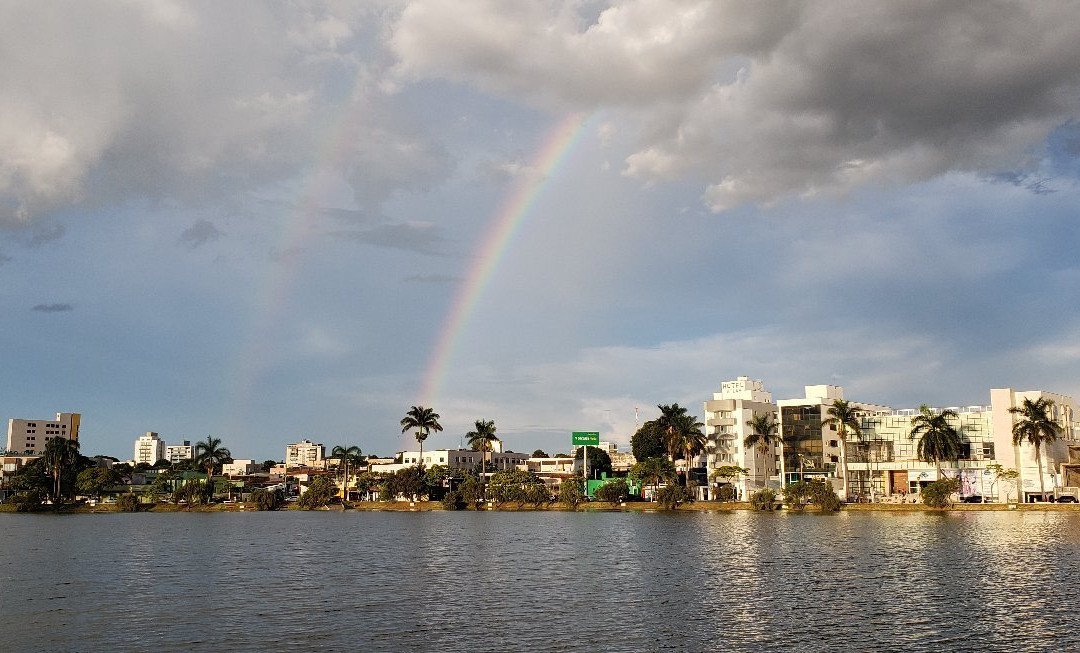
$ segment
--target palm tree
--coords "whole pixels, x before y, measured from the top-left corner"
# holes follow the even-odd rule
[[[703,450],[706,438],[702,430],[704,424],[697,421],[697,417],[687,414],[681,414],[674,421],[674,437],[678,450],[682,452],[686,465],[685,485],[689,488],[692,459]]]
[[[856,407],[849,402],[841,399],[835,399],[826,412],[830,416],[822,421],[822,425],[836,425],[841,448],[842,471],[844,482],[844,497],[847,501],[849,488],[847,462],[846,442],[849,429],[861,440],[862,434]]]
[[[474,426],[474,430],[467,433],[466,436],[468,438],[470,447],[475,451],[482,452],[482,471],[481,478],[482,488],[486,488],[486,460],[488,452],[492,451],[494,442],[498,440],[496,433],[497,429],[493,420],[476,420]]]
[[[1025,441],[1033,445],[1035,449],[1037,468],[1039,479],[1040,493],[1045,499],[1045,492],[1041,461],[1041,445],[1053,443],[1061,437],[1063,428],[1050,417],[1054,406],[1054,401],[1043,396],[1033,401],[1025,397],[1021,406],[1009,408],[1009,412],[1021,416],[1014,424],[1012,429],[1014,446],[1022,445]]]
[[[938,471],[940,477],[944,477],[940,462],[941,460],[958,459],[961,448],[961,438],[958,430],[950,424],[948,420],[958,418],[958,413],[950,409],[945,409],[938,413],[934,413],[931,408],[924,404],[920,408],[920,414],[911,419],[910,438],[919,438],[917,446],[917,454],[920,460],[934,463]]]
[[[358,446],[339,446],[332,447],[331,457],[339,459],[339,468],[343,468],[342,494],[343,498],[343,503],[348,500],[349,467],[350,463],[359,463],[362,459],[362,452]]]
[[[765,472],[765,479],[761,484],[761,488],[766,485],[768,476],[767,472],[768,464],[766,456],[778,443],[782,443],[779,433],[779,425],[775,420],[772,413],[754,413],[751,419],[746,422],[746,426],[750,427],[751,433],[745,437],[743,443],[745,447],[755,448],[755,464],[758,452],[762,453]]]
[[[670,460],[674,463],[675,457],[681,447],[676,432],[678,420],[687,415],[687,408],[681,407],[676,403],[669,405],[657,405],[662,414],[656,421],[657,426],[664,435],[664,438]]]
[[[653,485],[654,489],[654,499],[658,489],[659,483],[672,480],[677,476],[673,463],[667,459],[660,456],[637,462],[629,471],[629,476],[641,483],[642,486]]]
[[[206,440],[197,442],[195,448],[195,459],[197,464],[207,469],[207,495],[213,498],[213,486],[212,478],[215,467],[232,460],[231,453],[227,448],[221,446],[222,440],[208,434]]]
[[[419,465],[423,466],[423,443],[427,438],[429,431],[440,432],[444,429],[439,422],[440,415],[429,408],[414,405],[410,408],[405,417],[401,419],[402,433],[414,428],[416,429],[416,439],[420,447]]]
[[[47,440],[43,453],[43,464],[51,471],[54,485],[53,490],[53,497],[56,502],[60,502],[61,488],[61,478],[64,472],[76,464],[79,457],[79,444],[77,440],[69,439],[62,436],[57,436]]]

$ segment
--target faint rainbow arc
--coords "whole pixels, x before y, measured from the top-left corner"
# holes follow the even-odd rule
[[[420,396],[422,405],[431,406],[437,401],[457,345],[494,273],[532,209],[535,202],[549,184],[553,174],[564,161],[584,132],[589,118],[589,114],[571,114],[555,125],[546,136],[530,167],[538,172],[524,177],[500,206],[484,239],[474,255],[473,262],[444,322],[427,368]]]

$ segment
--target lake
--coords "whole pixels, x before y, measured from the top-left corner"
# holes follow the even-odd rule
[[[1079,595],[1080,514],[1019,512],[776,514],[744,512],[629,513],[507,512],[346,512],[106,514],[98,515],[0,515],[0,651],[348,650],[353,651],[826,651],[1064,651],[1080,649],[1080,635],[1073,626]]]

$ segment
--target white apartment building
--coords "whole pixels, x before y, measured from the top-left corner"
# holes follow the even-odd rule
[[[152,465],[159,460],[166,458],[166,442],[160,438],[158,433],[154,432],[147,432],[135,440],[133,460],[136,464],[145,463]]]
[[[765,390],[763,381],[741,376],[734,380],[722,382],[720,392],[714,393],[712,399],[704,402],[705,420],[705,431],[707,442],[705,455],[707,476],[719,466],[736,466],[748,469],[748,473],[732,480],[739,498],[745,500],[751,493],[770,485],[779,486],[779,447],[772,448],[763,455],[757,447],[746,448],[743,441],[752,431],[746,424],[757,414],[770,414],[777,421],[777,406],[773,401],[771,393]]]
[[[222,465],[222,474],[225,476],[246,476],[254,474],[262,470],[262,464],[250,459],[239,459]]]
[[[297,443],[289,444],[287,446],[285,462],[287,468],[305,467],[320,468],[326,468],[326,460],[325,447],[322,443],[317,444],[305,439]]]
[[[55,419],[28,420],[22,419],[9,419],[6,446],[6,450],[10,455],[27,456],[38,456],[43,453],[46,442],[56,436],[78,441],[81,421],[81,413],[57,413]]]
[[[484,453],[468,449],[436,449],[423,451],[423,463],[426,468],[436,465],[444,465],[456,469],[471,470],[480,466]],[[486,468],[488,473],[500,470],[514,469],[529,458],[529,454],[508,452],[503,452],[500,445],[497,451],[487,452]],[[401,459],[401,463],[383,464],[372,464],[372,471],[387,471],[391,472],[418,464],[420,460],[420,451],[399,451],[394,459]]]
[[[1070,449],[1080,447],[1080,424],[1077,420],[1077,404],[1070,396],[1040,390],[1022,391],[1005,388],[990,390],[991,405],[981,406],[951,407],[959,416],[951,423],[960,431],[962,446],[960,460],[940,462],[945,476],[961,480],[960,496],[981,496],[988,500],[1032,500],[1040,494],[1040,476],[1047,495],[1065,484],[1064,469],[1070,462]],[[911,420],[921,412],[916,409],[869,411],[862,419],[863,444],[849,442],[849,475],[855,492],[868,493],[871,478],[877,495],[914,495],[928,484],[941,478],[934,463],[917,460],[917,439],[910,438]],[[1024,399],[1034,399],[1049,398],[1054,402],[1052,417],[1062,428],[1062,439],[1041,448],[1041,464],[1036,461],[1034,447],[1027,442],[1017,447],[1012,444],[1012,429],[1018,417],[1008,409],[1022,405]],[[998,480],[989,467],[994,464],[1019,471],[1019,478],[1013,483]]]
[[[195,447],[188,440],[184,440],[181,445],[167,445],[165,449],[165,459],[174,464],[184,460],[194,459],[195,455]]]

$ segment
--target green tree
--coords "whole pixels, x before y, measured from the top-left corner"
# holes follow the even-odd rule
[[[79,458],[79,441],[57,436],[47,440],[42,457],[44,464],[51,474],[53,479],[53,498],[58,503],[62,500],[61,485],[61,478],[64,473],[75,467]]]
[[[929,484],[922,490],[921,494],[923,502],[928,506],[938,508],[948,508],[951,504],[951,495],[959,491],[961,487],[961,482],[957,479],[943,478]]]
[[[652,485],[654,489],[654,498],[661,482],[670,482],[677,478],[674,462],[659,456],[637,462],[629,471],[629,476],[642,485]]]
[[[666,510],[671,510],[676,509],[681,503],[690,502],[692,498],[687,488],[676,484],[669,484],[657,491],[655,499],[660,506]]]
[[[759,485],[764,488],[767,484],[768,470],[768,455],[777,444],[782,445],[782,439],[779,434],[779,425],[775,420],[773,413],[769,412],[754,413],[751,419],[746,422],[746,426],[750,428],[750,434],[744,438],[744,447],[755,449],[755,463],[759,452],[763,458],[763,472],[765,477]]]
[[[1014,447],[1029,442],[1035,449],[1037,468],[1039,479],[1040,494],[1045,497],[1045,490],[1042,471],[1041,454],[1042,446],[1057,441],[1061,436],[1063,429],[1051,416],[1054,406],[1054,401],[1043,396],[1033,401],[1026,397],[1020,406],[1010,407],[1009,412],[1019,416],[1012,429]]]
[[[119,512],[134,512],[138,511],[140,502],[136,495],[129,493],[120,495],[117,499],[116,507]]]
[[[786,485],[784,489],[784,503],[794,510],[799,511],[804,510],[806,505],[811,502],[822,511],[833,512],[840,510],[841,502],[830,482],[819,480],[810,480],[808,481],[799,481]]]
[[[429,432],[440,432],[444,429],[439,422],[440,415],[432,409],[413,405],[400,422],[403,434],[411,429],[416,429],[415,436],[420,448],[419,464],[423,466],[423,443],[427,438]]]
[[[497,429],[493,420],[476,420],[474,424],[474,430],[470,431],[466,434],[470,447],[475,451],[481,452],[482,456],[481,463],[481,483],[482,489],[486,489],[487,480],[486,477],[486,462],[488,455],[494,448],[494,444],[498,439],[496,435]]]
[[[207,471],[207,491],[212,499],[213,484],[212,480],[215,469],[224,464],[232,461],[231,453],[226,447],[222,446],[222,439],[207,435],[206,441],[197,442],[195,448],[195,462]]]
[[[662,414],[656,421],[659,428],[663,435],[666,452],[672,462],[681,449],[681,437],[679,436],[680,420],[687,416],[687,409],[678,405],[677,402],[669,405],[657,405]]]
[[[685,485],[689,488],[691,484],[690,478],[693,460],[704,448],[707,439],[702,431],[704,424],[698,421],[696,417],[688,414],[682,414],[675,419],[675,426],[674,437],[678,446],[678,450],[682,453],[686,467]]]
[[[264,460],[261,466],[263,472],[269,473],[274,466],[278,465],[277,461],[271,460]]]
[[[775,508],[776,491],[768,488],[764,488],[750,495],[749,499],[752,509],[760,511],[773,511]]]
[[[734,465],[724,465],[715,468],[710,477],[710,481],[714,482],[727,480],[732,483],[741,475],[747,474],[750,471],[746,468]],[[736,492],[733,486],[729,485],[725,485],[718,489],[715,498],[722,501],[733,501],[736,497]]]
[[[527,503],[534,496],[532,488],[544,487],[543,481],[533,472],[517,470],[499,470],[492,475],[490,493],[493,500],[500,504],[510,502]]]
[[[822,421],[823,426],[836,426],[841,448],[841,454],[844,496],[845,500],[849,497],[849,479],[847,463],[847,437],[849,433],[854,434],[861,442],[862,438],[862,431],[857,407],[849,402],[841,399],[834,399],[832,404],[827,409],[828,418]]]
[[[76,488],[82,494],[100,499],[101,494],[107,487],[119,484],[120,480],[119,474],[110,469],[98,467],[93,467],[80,471],[76,480]]]
[[[548,454],[542,449],[537,449],[532,452],[531,457],[536,458],[547,458]]]
[[[343,472],[342,479],[342,488],[343,504],[348,501],[349,471],[350,465],[359,465],[363,460],[362,453],[359,447],[354,445],[350,446],[341,445],[333,447],[330,457],[338,459],[338,468]]]
[[[585,449],[588,451],[588,460],[587,465],[590,478],[599,478],[600,474],[605,473],[611,474],[613,469],[611,458],[608,453],[598,447],[589,445],[585,445],[577,449],[574,460],[581,460]]]
[[[616,478],[608,481],[597,488],[595,492],[595,496],[597,500],[614,504],[624,502],[629,496],[629,486],[625,478]]]
[[[250,501],[258,511],[275,511],[280,509],[284,502],[282,495],[279,491],[272,491],[262,488],[258,488],[252,491]]]
[[[572,509],[576,509],[586,498],[583,490],[584,480],[582,476],[574,476],[563,481],[560,487],[559,496],[559,502]]]
[[[328,476],[316,476],[310,483],[307,489],[301,496],[298,502],[299,506],[305,510],[312,510],[324,506],[337,492],[337,488],[333,480]]]
[[[958,430],[949,423],[950,419],[958,418],[957,411],[946,409],[936,413],[924,403],[920,408],[920,414],[911,419],[910,438],[918,438],[917,453],[920,460],[934,463],[940,476],[944,476],[940,461],[954,459],[958,459],[961,451],[961,438]]]
[[[631,438],[631,451],[637,461],[643,461],[655,457],[667,455],[663,429],[657,421],[650,420],[640,427]]]

